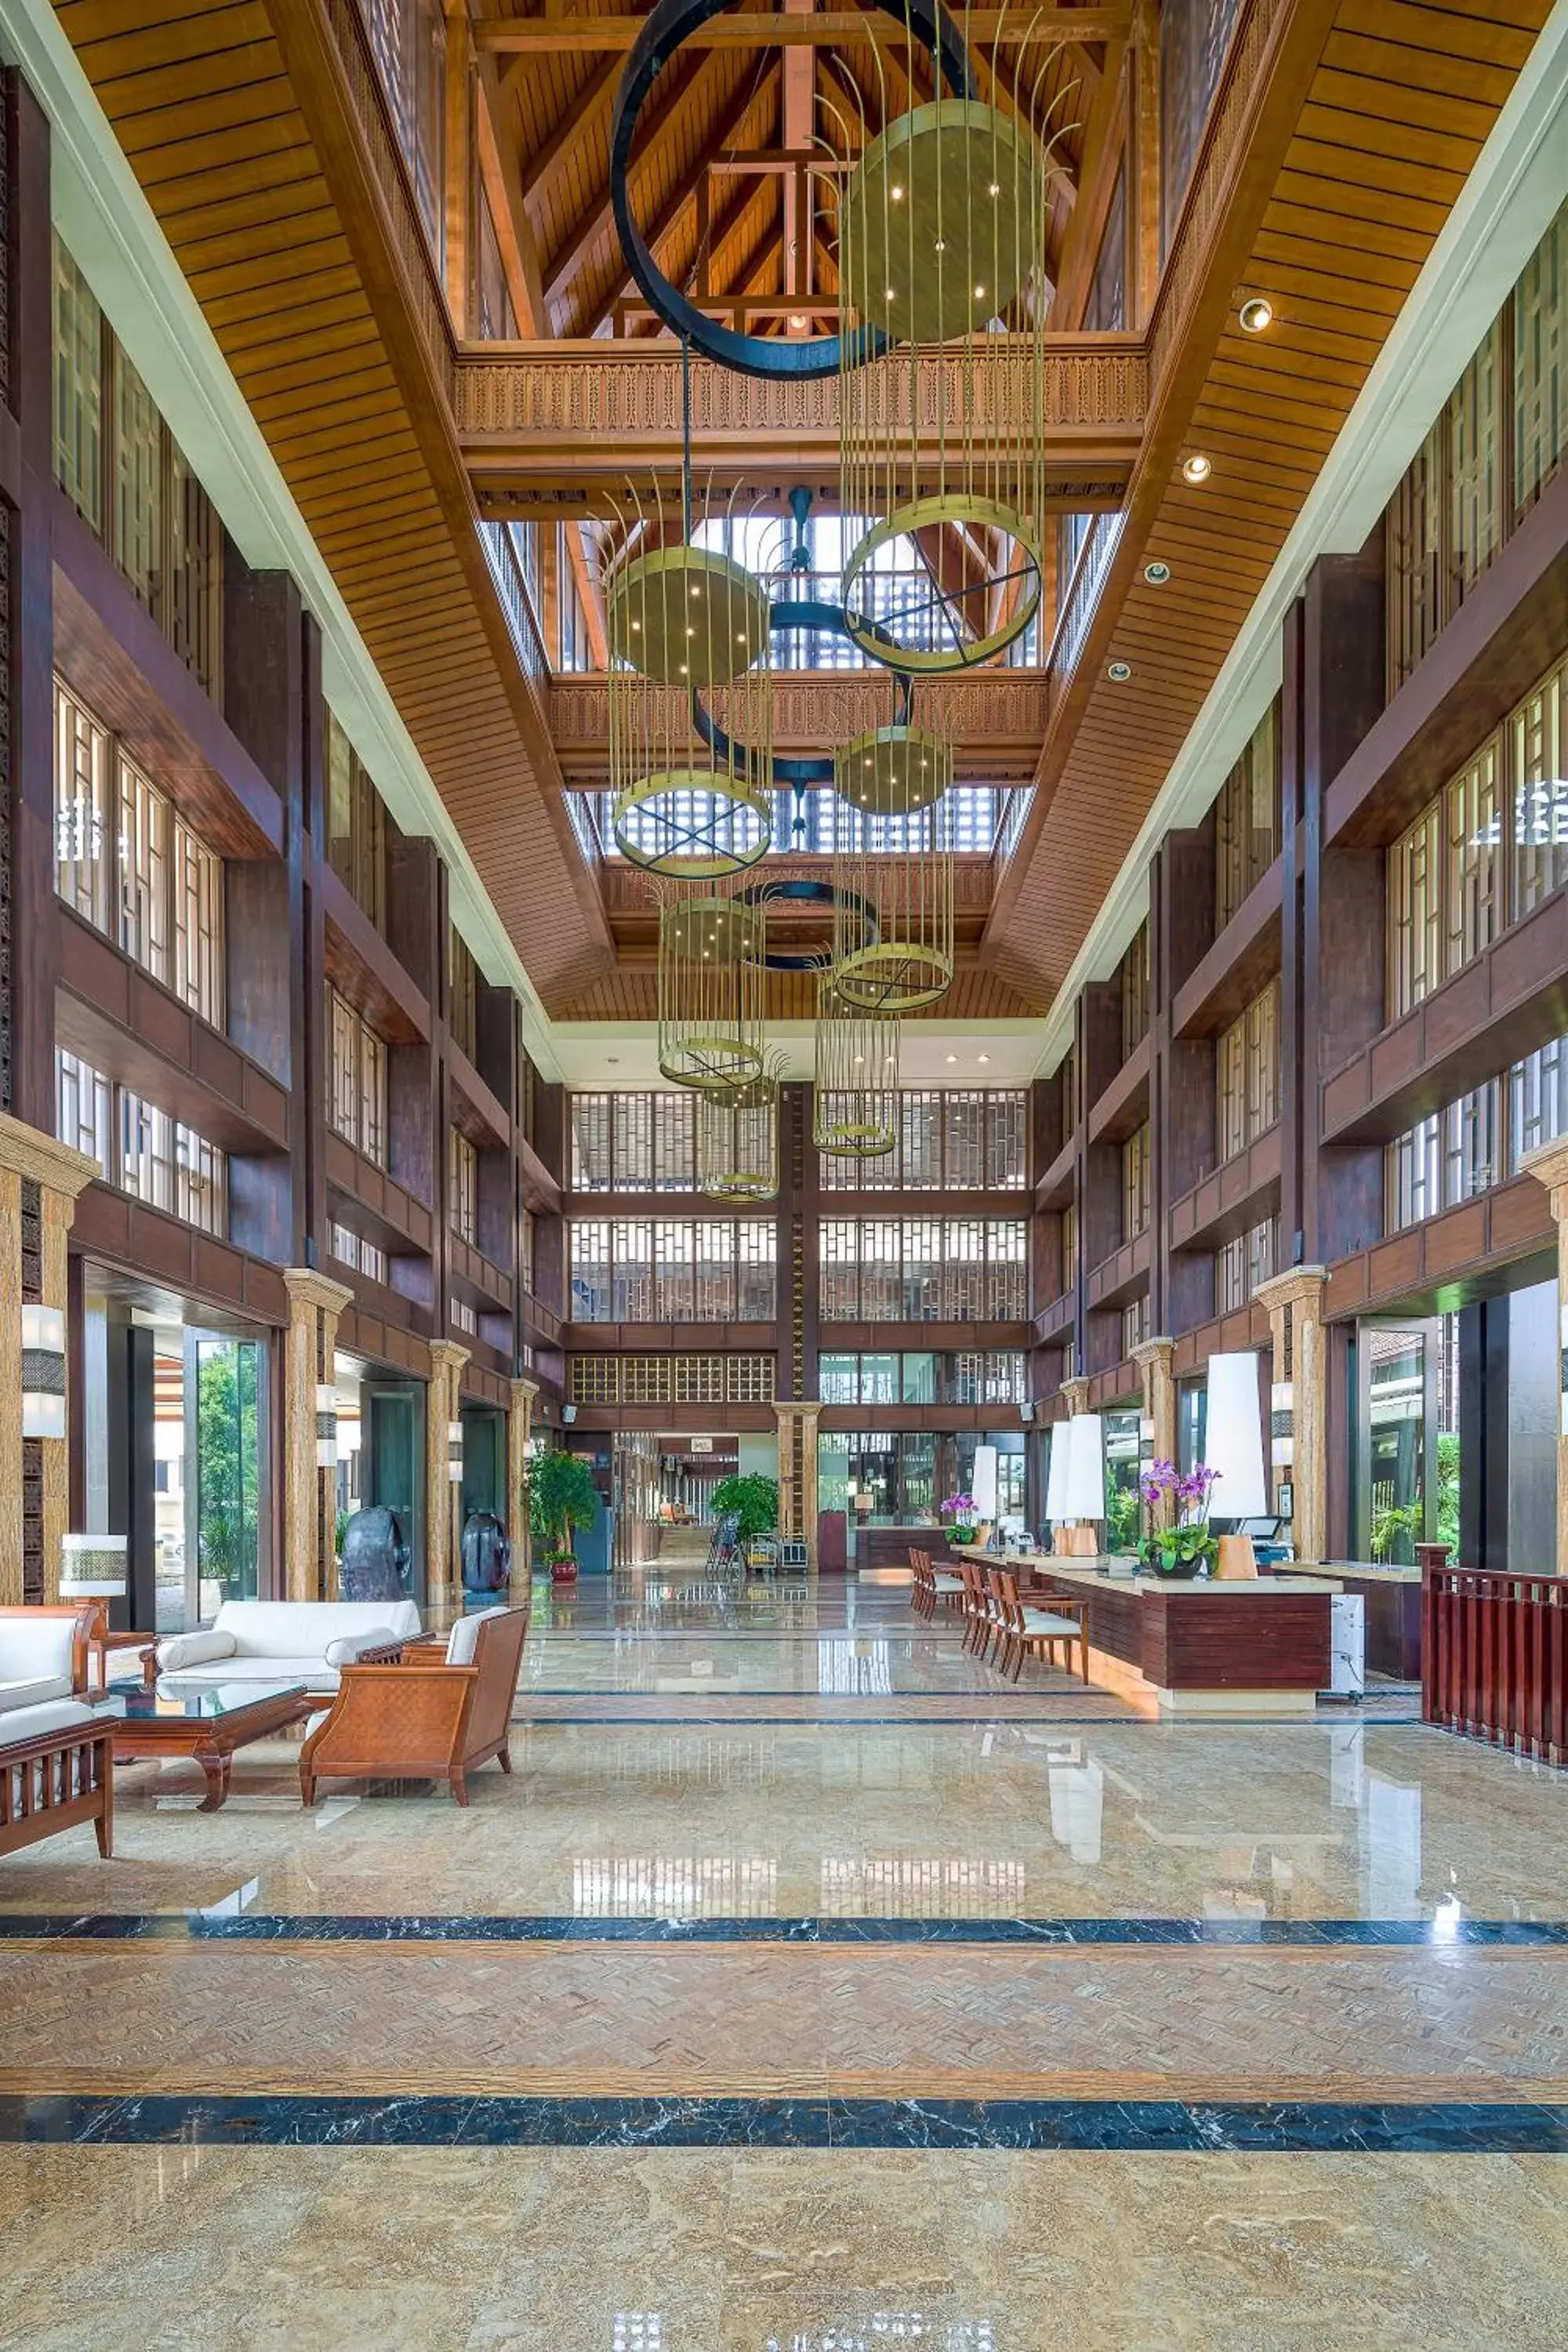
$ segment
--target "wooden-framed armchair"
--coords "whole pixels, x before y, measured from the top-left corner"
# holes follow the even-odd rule
[[[312,1805],[317,1780],[330,1778],[446,1779],[458,1805],[468,1805],[467,1773],[493,1756],[510,1774],[509,1726],[528,1622],[528,1610],[499,1608],[462,1618],[453,1626],[445,1651],[410,1644],[398,1663],[344,1665],[336,1698],[325,1715],[313,1719],[300,1754],[301,1802]]]

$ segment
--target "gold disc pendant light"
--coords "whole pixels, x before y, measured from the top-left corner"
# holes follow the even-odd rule
[[[858,1159],[875,1159],[894,1150],[899,1129],[900,1034],[899,1021],[845,1002],[829,972],[820,980],[816,1038],[813,1139],[817,1151]]]
[[[1012,111],[947,95],[900,115],[866,144],[840,204],[840,507],[862,533],[846,561],[842,590],[847,629],[865,652],[905,675],[960,670],[989,660],[1025,632],[1041,604],[1045,480],[1044,326],[1050,297],[1044,267],[1049,153],[1026,125],[1046,65],[1017,49]],[[871,326],[895,338],[885,356],[858,364],[858,335]]]
[[[776,1197],[779,1187],[779,1090],[783,1057],[770,1053],[761,1076],[747,1087],[698,1092],[694,1105],[697,1189],[708,1197],[731,1202],[762,1202]]]
[[[677,1086],[721,1091],[751,1087],[764,1072],[763,1018],[765,925],[762,911],[732,898],[687,893],[666,884],[660,898],[658,950],[658,1053],[659,1071]]]
[[[717,879],[750,866],[768,850],[772,838],[773,688],[769,602],[766,587],[725,554],[685,542],[618,562],[605,582],[609,653],[609,775],[614,837],[623,856],[647,872],[695,881]]]
[[[954,883],[949,788],[952,774],[952,747],[933,731],[895,724],[856,738],[836,751],[832,875],[836,901],[833,977],[837,994],[850,1006],[888,1015],[909,1012],[939,1000],[951,985],[954,970]],[[877,936],[868,940],[861,910],[868,903],[878,910]]]

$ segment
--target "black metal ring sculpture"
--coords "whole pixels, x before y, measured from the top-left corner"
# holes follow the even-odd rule
[[[796,382],[837,373],[841,360],[840,337],[771,340],[733,330],[710,319],[663,275],[632,213],[628,173],[637,121],[658,75],[692,33],[723,11],[730,0],[658,0],[632,49],[617,91],[611,134],[610,181],[613,208],[624,258],[634,279],[658,316],[689,347],[731,370],[761,377]],[[907,29],[931,54],[952,96],[965,99],[973,93],[966,44],[940,0],[875,0],[876,6]],[[888,347],[885,336],[869,327],[857,336],[851,357],[856,364],[877,357]]]
[[[832,754],[809,757],[773,756],[766,779],[759,773],[765,762],[744,745],[736,744],[706,709],[695,687],[691,693],[692,719],[697,733],[720,761],[752,782],[771,782],[773,786],[797,788],[833,783],[835,771]],[[849,635],[842,606],[816,600],[784,599],[773,602],[770,620],[774,630],[790,627]],[[913,679],[908,676],[895,673],[895,724],[909,725],[912,714]],[[873,625],[872,635],[887,635]]]
[[[841,890],[828,880],[809,878],[774,878],[754,883],[737,894],[742,904],[764,909],[769,904],[792,902],[825,906],[836,909],[841,905],[856,908],[865,931],[867,945],[876,945],[881,937],[879,910],[873,901],[861,894]],[[816,954],[789,955],[767,951],[763,960],[764,969],[776,971],[799,972],[826,970],[822,956]]]

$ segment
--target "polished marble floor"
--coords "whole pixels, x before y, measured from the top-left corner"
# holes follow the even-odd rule
[[[1568,1777],[1426,1729],[1407,1692],[1295,1724],[1163,1725],[1056,1672],[1004,1683],[943,1624],[920,1624],[898,1582],[739,1592],[649,1575],[539,1602],[516,1706],[512,1779],[481,1770],[466,1813],[427,1785],[343,1786],[301,1813],[290,1739],[242,1751],[227,1806],[204,1815],[189,1764],[121,1768],[113,1862],[76,1832],[0,1864],[0,2347],[349,2345],[436,2352],[869,2352],[900,2342],[955,2352],[1133,2347],[1568,2346]]]

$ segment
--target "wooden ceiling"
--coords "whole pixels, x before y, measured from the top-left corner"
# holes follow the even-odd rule
[[[404,718],[551,1013],[580,1018],[647,1018],[652,999],[636,922],[584,862],[564,815],[563,767],[591,782],[590,686],[550,687],[520,656],[478,537],[477,384],[501,366],[581,382],[583,337],[613,335],[608,368],[671,365],[622,265],[608,200],[608,148],[615,87],[645,12],[485,0],[446,13],[445,182],[429,194],[445,236],[436,252],[353,0],[56,0],[58,12]],[[967,11],[970,47],[1007,93],[1007,28],[1033,23],[1050,58],[1035,110],[1068,124],[1047,223],[1052,329],[1079,349],[1108,221],[1124,219],[1127,331],[1083,361],[1101,370],[1114,342],[1124,375],[1082,445],[1081,508],[1125,502],[1125,520],[1098,596],[1069,597],[1049,680],[1034,677],[1027,738],[1003,721],[1008,773],[1037,782],[1022,838],[965,925],[971,940],[950,1014],[1041,1012],[1065,973],[1548,13],[1545,0],[1239,0],[1235,36],[1182,208],[1161,261],[1157,0],[1035,8]],[[785,1],[719,17],[665,70],[647,104],[632,172],[636,212],[668,275],[734,320],[787,337],[792,313],[822,330],[837,286],[830,186],[801,163],[814,138],[849,156],[867,128],[928,92],[889,20],[864,8]],[[512,416],[508,482],[537,457],[540,511],[575,490],[571,431],[533,434]],[[787,414],[756,413],[735,429],[760,474],[786,478],[802,442]],[[522,349],[478,344],[482,286],[492,306],[500,278]],[[1262,339],[1237,331],[1237,299],[1268,292],[1277,321]],[[1215,463],[1201,490],[1182,482],[1180,459],[1201,446]],[[580,586],[593,603],[581,533],[567,532]],[[1142,575],[1156,552],[1173,576],[1156,590]],[[1132,667],[1122,686],[1106,679],[1111,654]]]

